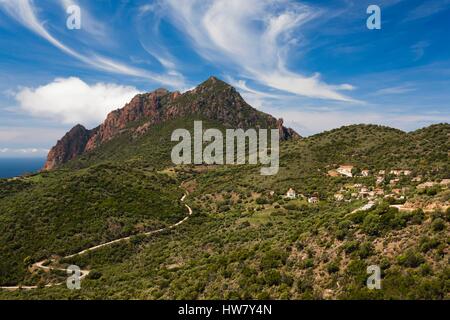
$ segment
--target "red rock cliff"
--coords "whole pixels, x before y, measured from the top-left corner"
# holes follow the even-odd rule
[[[70,130],[50,151],[44,169],[51,170],[85,152],[91,151],[125,132],[132,132],[134,136],[144,134],[152,125],[176,118],[194,115],[200,115],[208,119],[219,121],[226,127],[237,128],[279,128],[281,140],[300,137],[293,129],[284,128],[282,119],[277,120],[272,116],[259,111],[247,104],[241,96],[233,87],[213,76],[194,89],[183,94],[176,92],[172,93],[164,89],[159,89],[149,93],[137,95],[127,104],[123,108],[111,112],[100,126],[92,130],[88,130],[79,124]]]

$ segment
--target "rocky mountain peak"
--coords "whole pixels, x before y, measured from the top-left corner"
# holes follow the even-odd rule
[[[238,92],[230,85],[215,77],[210,77],[194,89],[183,94],[177,91],[171,92],[164,88],[160,88],[148,93],[138,94],[122,108],[110,112],[103,123],[93,130],[88,130],[79,124],[71,129],[50,151],[45,166],[45,170],[50,170],[72,159],[85,152],[89,152],[120,135],[129,132],[134,137],[142,135],[152,126],[173,119],[197,115],[207,119],[221,122],[225,127],[236,128],[279,128],[281,140],[299,137],[292,129],[284,128],[282,119],[278,120],[269,115],[259,111],[248,105]]]
[[[48,155],[47,160],[44,167],[45,170],[50,170],[62,163],[64,163],[77,156],[83,153],[85,150],[86,145],[91,135],[91,131],[86,129],[83,125],[77,124],[68,132],[64,135],[50,151]]]

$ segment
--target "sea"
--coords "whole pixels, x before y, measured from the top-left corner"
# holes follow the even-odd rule
[[[44,166],[46,159],[44,158],[0,158],[0,178],[8,178],[20,176],[24,174],[37,172]]]

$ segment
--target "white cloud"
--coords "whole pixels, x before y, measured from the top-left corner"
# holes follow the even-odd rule
[[[142,15],[155,10],[156,6],[156,4],[145,4],[143,5],[142,5],[138,8],[140,16],[141,15]]]
[[[31,0],[0,0],[0,9],[3,9],[5,12],[27,28],[37,34],[62,51],[88,65],[97,69],[109,72],[150,79],[156,82],[175,87],[184,86],[184,79],[178,74],[171,74],[159,75],[143,69],[132,67],[105,57],[93,54],[87,55],[82,54],[67,46],[50,34],[37,17],[35,12],[36,10]]]
[[[183,32],[188,36],[197,52],[206,59],[224,64],[232,63],[236,69],[246,77],[266,86],[279,90],[307,97],[345,101],[356,101],[339,92],[354,88],[348,84],[338,85],[330,85],[321,80],[319,74],[308,76],[290,71],[287,67],[291,48],[302,40],[299,36],[300,27],[318,16],[317,10],[297,2],[286,0],[249,0],[245,1],[237,0],[188,0],[181,2],[174,0],[166,0],[164,12],[171,21]]]
[[[31,145],[38,146],[43,146],[52,145],[58,138],[62,137],[67,130],[67,128],[57,128],[29,126],[0,126],[0,147],[3,148],[25,148]]]
[[[88,126],[96,125],[102,122],[110,111],[121,107],[132,99],[139,91],[133,87],[107,83],[98,83],[90,85],[78,78],[74,77],[68,78],[59,78],[48,84],[35,88],[22,88],[16,95],[16,99],[21,109],[26,112],[36,117],[53,119],[68,124],[73,124],[80,123]]]

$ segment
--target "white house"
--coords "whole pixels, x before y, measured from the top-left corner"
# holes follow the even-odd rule
[[[397,169],[393,169],[395,170],[391,170],[390,173],[391,174],[398,176],[402,175],[402,174],[406,176],[407,176],[411,175],[412,171],[411,170]]]
[[[341,165],[335,170],[342,175],[349,177],[353,177],[352,170],[355,167],[352,165]]]
[[[313,197],[308,198],[308,203],[318,203],[319,201],[319,199],[318,198],[313,196]]]
[[[294,191],[291,187],[287,192],[285,198],[294,199],[296,198],[296,194],[295,189]]]

